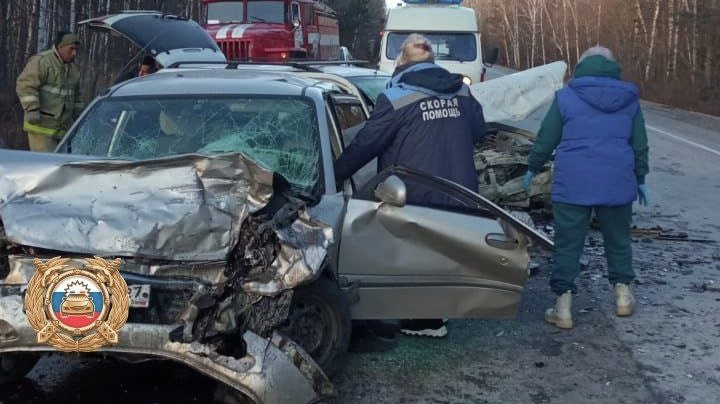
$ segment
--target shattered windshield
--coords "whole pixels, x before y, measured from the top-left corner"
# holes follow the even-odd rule
[[[102,100],[92,109],[69,137],[65,149],[68,153],[108,157],[121,159],[138,160],[188,153],[196,153],[208,155],[225,153],[242,152],[268,168],[281,174],[295,187],[304,192],[310,192],[318,179],[320,154],[318,127],[314,105],[304,97],[274,96],[213,97],[186,98],[118,98]]]

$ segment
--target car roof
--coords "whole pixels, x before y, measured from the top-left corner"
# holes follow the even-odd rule
[[[388,74],[375,69],[366,68],[349,65],[310,65],[310,66],[319,70],[325,73],[334,74],[345,77],[375,76],[387,78],[392,76]]]
[[[180,67],[215,69],[224,69],[231,64],[231,69],[242,70],[281,71],[291,72],[306,71],[314,71],[346,77],[375,76],[389,78],[391,75],[376,69],[358,66],[350,63],[338,61],[318,61],[316,64],[310,61],[282,63],[274,62],[262,63],[264,62],[237,62],[233,61],[223,62],[210,62],[204,63],[201,61],[196,62],[190,61],[186,63],[178,62],[175,68]]]
[[[262,71],[218,69],[192,69],[175,68],[161,70],[156,73],[123,82],[111,88],[109,96],[114,97],[128,96],[210,94],[253,94],[276,95],[302,95],[306,87],[317,87],[324,91],[328,89],[318,85],[318,81],[304,78],[289,73]]]

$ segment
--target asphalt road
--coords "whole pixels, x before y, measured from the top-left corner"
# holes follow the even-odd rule
[[[634,260],[638,278],[634,289],[640,305],[633,318],[616,318],[599,236],[595,231],[586,250],[590,260],[579,281],[581,292],[575,299],[575,328],[569,331],[559,330],[544,323],[543,311],[554,303],[547,286],[551,257],[539,250],[533,257],[540,266],[538,275],[530,278],[518,318],[510,321],[459,320],[450,322],[448,338],[441,340],[402,337],[398,347],[387,353],[353,355],[346,372],[337,383],[341,395],[340,402],[530,403],[712,403],[720,398],[720,352],[717,347],[720,330],[720,245],[714,243],[656,240],[638,237],[634,245]],[[651,103],[643,103],[649,138],[651,172],[647,179],[651,195],[651,207],[636,206],[634,224],[642,229],[659,226],[672,232],[688,234],[690,238],[720,241],[720,118],[665,107]],[[546,107],[527,120],[539,126]],[[510,69],[500,68],[491,73],[508,74]]]
[[[634,248],[638,283],[634,286],[639,305],[636,315],[622,320],[614,316],[611,291],[608,285],[600,238],[593,232],[587,251],[590,260],[579,281],[581,292],[574,300],[576,328],[564,332],[544,323],[541,313],[554,301],[547,288],[551,257],[538,249],[532,257],[539,265],[538,274],[530,278],[518,319],[497,321],[450,320],[448,337],[438,340],[399,336],[398,346],[384,353],[350,354],[345,370],[334,380],[339,392],[338,403],[576,403],[712,403],[720,398],[720,351],[717,347],[720,331],[720,244],[637,238]],[[652,172],[648,177],[652,206],[636,208],[635,224],[640,227],[658,226],[699,239],[720,240],[720,118],[686,112],[645,102],[643,106],[649,131]],[[108,398],[108,402],[167,403],[212,402],[212,381],[174,364],[125,364],[56,353],[40,363],[20,385],[0,388],[1,403],[80,402]]]
[[[553,303],[547,284],[550,267],[549,255],[539,251],[533,257],[540,265],[538,274],[530,279],[518,319],[506,321],[459,320],[450,322],[448,338],[438,341],[403,337],[398,347],[388,353],[353,355],[344,377],[338,383],[342,396],[339,402],[534,403],[714,403],[720,396],[720,352],[716,346],[720,334],[720,245],[713,243],[670,241],[637,238],[633,248],[638,281],[634,288],[640,305],[634,317],[621,319],[614,316],[612,293],[608,284],[600,237],[594,232],[586,251],[591,261],[579,279],[580,293],[574,300],[575,328],[569,331],[559,330],[543,322],[543,311]],[[695,238],[720,241],[720,148],[720,119],[645,103],[643,107],[649,131],[651,173],[647,179],[651,194],[652,206],[636,208],[634,225],[645,228],[657,226]]]

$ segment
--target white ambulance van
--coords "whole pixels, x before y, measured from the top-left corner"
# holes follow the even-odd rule
[[[412,33],[422,34],[431,42],[437,63],[451,72],[462,74],[467,84],[477,83],[484,80],[485,67],[483,62],[481,40],[477,17],[473,9],[460,6],[463,0],[403,0],[404,4],[389,9],[379,49],[379,70],[392,74],[403,42]],[[496,47],[486,62],[491,65],[496,62],[498,51]]]

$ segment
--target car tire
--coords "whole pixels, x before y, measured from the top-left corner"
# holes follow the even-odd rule
[[[352,328],[352,324],[348,302],[337,282],[324,276],[311,283],[300,287],[295,290],[287,321],[281,326],[281,331],[303,348],[323,370],[329,378],[342,368],[349,347]]]
[[[40,358],[39,355],[32,353],[13,353],[11,354],[4,354],[0,355],[0,385],[10,384],[16,382],[26,376],[33,368]]]

